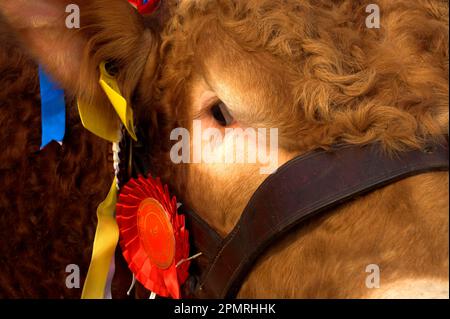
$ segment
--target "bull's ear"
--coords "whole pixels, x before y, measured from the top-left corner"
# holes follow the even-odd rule
[[[102,62],[109,62],[117,72],[115,75],[121,92],[126,101],[130,102],[144,70],[149,68],[148,60],[156,57],[158,42],[158,34],[145,26],[142,18],[134,8],[125,0],[0,0],[0,12],[6,19],[24,46],[44,69],[53,76],[69,94],[77,97],[82,104],[91,107],[94,113],[117,123],[118,117],[99,82],[100,75],[99,68]],[[78,12],[80,16],[78,28],[77,21]],[[156,65],[154,60],[150,65]]]

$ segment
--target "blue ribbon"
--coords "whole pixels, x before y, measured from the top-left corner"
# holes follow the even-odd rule
[[[42,130],[41,149],[54,140],[61,143],[65,134],[66,108],[64,96],[64,90],[58,87],[54,80],[47,74],[45,72],[41,66],[39,66],[40,93],[41,95],[41,112]]]

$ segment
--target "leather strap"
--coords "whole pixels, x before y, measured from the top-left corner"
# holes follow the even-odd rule
[[[296,158],[287,163],[266,179],[253,195],[233,231],[224,240],[193,212],[186,211],[188,224],[194,242],[192,244],[197,250],[203,252],[203,257],[193,263],[192,270],[194,274],[185,286],[185,297],[202,298],[235,298],[243,281],[261,254],[275,241],[307,219],[356,197],[408,177],[426,172],[449,170],[448,139],[441,144],[430,144],[422,150],[416,150],[392,154],[386,154],[378,144],[363,146],[341,146],[328,151],[320,150]]]

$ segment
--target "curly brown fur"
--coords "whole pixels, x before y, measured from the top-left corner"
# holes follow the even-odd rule
[[[368,29],[365,25],[365,1],[337,1],[332,4],[328,1],[183,1],[163,36],[162,50],[165,61],[160,84],[165,112],[172,114],[174,109],[182,116],[190,109],[183,105],[190,82],[196,73],[208,71],[208,66],[220,61],[233,73],[232,64],[252,57],[255,63],[248,62],[250,69],[265,69],[273,78],[266,82],[250,75],[248,79],[265,86],[260,89],[268,91],[274,86],[277,94],[270,96],[270,101],[279,107],[275,118],[272,108],[255,104],[247,119],[249,123],[260,122],[282,129],[284,147],[304,150],[328,146],[338,141],[354,144],[365,144],[380,140],[387,148],[400,150],[406,147],[417,147],[424,138],[446,134],[448,126],[447,98],[448,94],[448,19],[445,2],[435,1],[385,1],[379,2],[383,16],[381,29]],[[223,73],[228,77],[235,75]]]
[[[420,148],[427,139],[439,139],[448,132],[448,3],[441,1],[379,1],[382,17],[381,30],[369,30],[365,25],[365,1],[238,1],[213,1],[182,1],[162,36],[162,69],[159,84],[160,99],[156,103],[167,116],[178,121],[173,125],[190,128],[200,105],[202,91],[215,91],[223,101],[239,101],[231,107],[234,115],[243,126],[279,128],[281,153],[287,159],[315,148],[329,148],[333,143],[365,144],[380,141],[388,152],[398,152],[410,148]],[[402,280],[433,279],[448,286],[448,173],[424,175],[400,182],[345,206],[293,233],[267,252],[247,279],[240,293],[240,297],[315,298],[340,298],[371,297],[373,292],[364,286],[365,266],[374,263],[380,265],[385,286]],[[221,233],[225,235],[232,229],[249,198],[263,179],[252,165],[241,167],[187,164],[162,169],[184,200]],[[409,290],[412,296],[419,296],[418,290]],[[448,291],[439,291],[436,295],[448,295]],[[165,163],[156,155],[156,162]],[[224,85],[229,93],[221,90]]]
[[[110,146],[89,133],[82,127],[74,107],[70,109],[63,147],[54,142],[40,151],[41,126],[39,84],[37,76],[37,66],[11,36],[11,31],[0,21],[1,34],[0,65],[0,143],[2,150],[0,157],[0,271],[0,298],[79,298],[80,290],[67,288],[65,282],[67,275],[66,266],[70,264],[79,264],[83,280],[90,260],[92,242],[96,224],[96,208],[106,195],[113,175]]]

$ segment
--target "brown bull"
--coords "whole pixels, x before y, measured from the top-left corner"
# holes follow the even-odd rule
[[[113,175],[107,143],[82,130],[75,107],[69,113],[69,127],[62,148],[55,144],[39,152],[39,125],[36,67],[23,52],[27,52],[49,70],[71,96],[100,109],[108,117],[115,118],[112,108],[98,85],[98,66],[103,61],[114,62],[122,92],[134,109],[141,140],[148,149],[147,159],[153,172],[168,182],[180,200],[193,209],[223,236],[231,231],[250,197],[267,176],[260,173],[261,163],[206,163],[174,164],[170,157],[172,129],[182,127],[193,133],[194,120],[200,121],[203,130],[210,128],[279,128],[277,167],[296,156],[318,148],[326,149],[337,143],[360,145],[379,142],[392,156],[407,149],[421,148],[427,139],[436,140],[448,132],[448,7],[447,1],[378,1],[381,14],[380,28],[367,28],[366,1],[234,0],[196,0],[164,1],[156,15],[143,18],[124,0],[67,1],[47,0],[29,2],[0,0],[0,10],[9,26],[0,19],[0,119],[1,123],[0,188],[0,295],[7,297],[76,297],[81,292],[65,289],[65,266],[77,262],[85,273],[89,261],[95,223],[95,207],[104,198]],[[361,197],[303,225],[268,250],[244,282],[238,297],[314,298],[441,297],[448,297],[448,173],[429,173],[406,179]],[[70,3],[79,4],[81,14],[81,29],[67,29],[65,7]],[[380,288],[370,289],[366,286],[368,265],[377,265],[381,272]],[[124,295],[127,282],[118,274],[113,293]],[[243,152],[250,153],[262,145],[249,138]],[[228,140],[224,139],[212,147],[215,152],[223,152]],[[209,147],[214,141],[203,141],[203,147]]]

